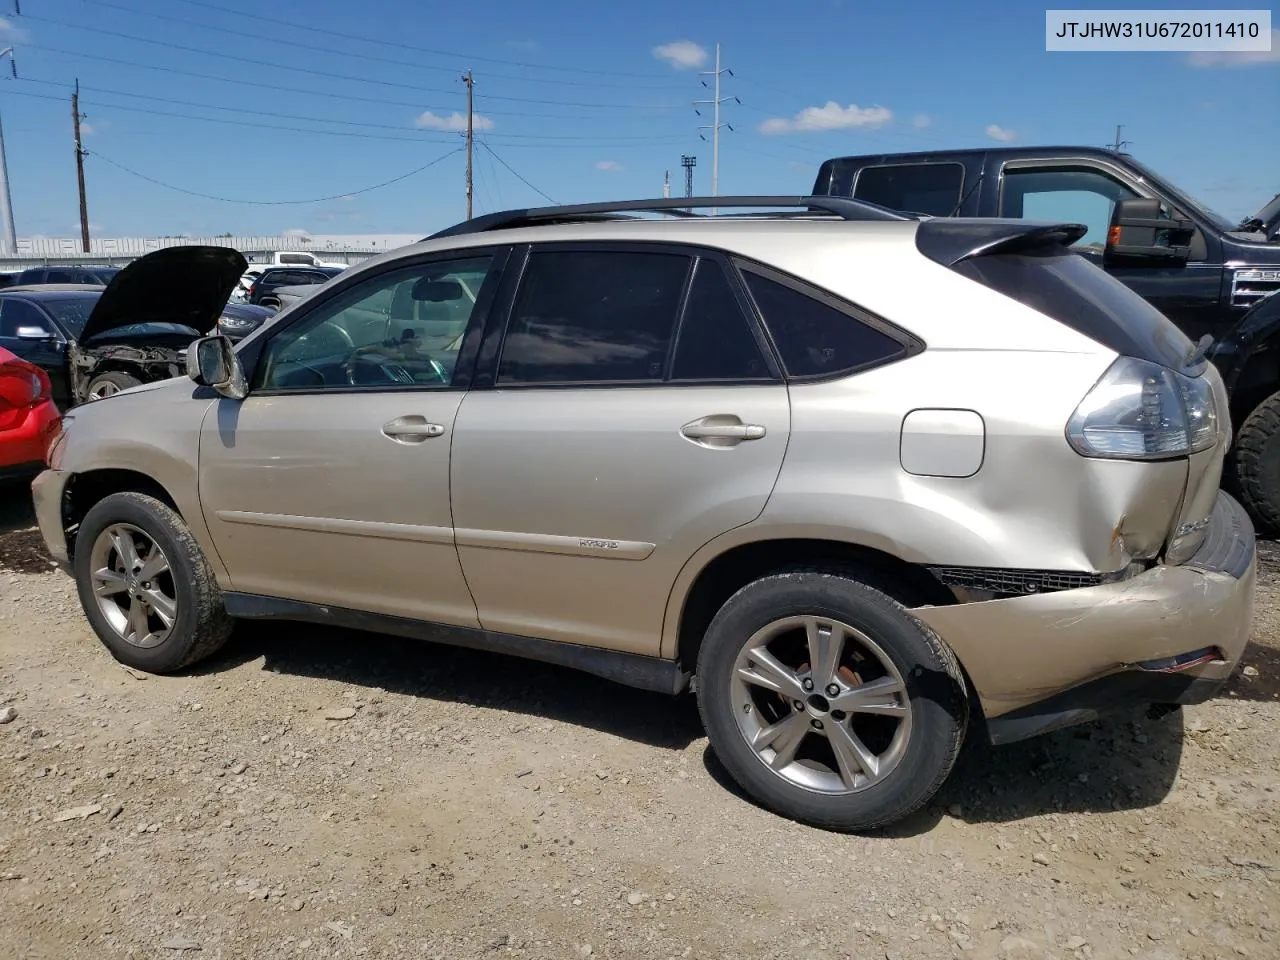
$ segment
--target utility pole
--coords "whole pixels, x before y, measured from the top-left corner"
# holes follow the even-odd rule
[[[694,101],[695,111],[701,117],[701,112],[697,110],[697,106],[710,104],[713,108],[713,122],[709,125],[700,125],[699,130],[711,129],[712,135],[713,155],[712,166],[712,181],[711,196],[718,196],[719,142],[719,134],[721,127],[727,127],[732,130],[732,125],[720,120],[720,105],[729,100],[741,103],[737,97],[721,97],[721,75],[726,74],[733,76],[732,70],[721,67],[721,55],[719,42],[715,49],[715,69],[711,71],[703,71],[701,75],[713,77],[713,99]],[[705,81],[701,81],[704,87],[709,86]],[[706,139],[700,132],[700,138]]]
[[[1115,139],[1111,148],[1114,152],[1119,153],[1122,147],[1128,146],[1132,142],[1121,139],[1121,133],[1123,125],[1117,125],[1115,129]]]
[[[78,106],[79,83],[77,77],[75,85],[75,91],[72,96],[72,113],[76,160],[79,200],[82,247],[84,253],[90,253],[90,241],[85,182],[84,175],[84,160],[85,152],[82,146],[81,131],[81,116]]]
[[[466,141],[466,220],[472,219],[473,207],[473,163],[474,141],[474,79],[470,70],[462,77],[467,89],[467,118]]]
[[[3,130],[0,125],[0,228],[3,232],[0,241],[0,253],[10,256],[16,253],[16,238],[8,176],[7,163],[4,147]],[[16,63],[12,46],[0,51],[0,58],[9,56],[13,75],[16,79]]]
[[[663,198],[665,199],[670,197],[670,182],[669,171],[664,171],[663,192]]]

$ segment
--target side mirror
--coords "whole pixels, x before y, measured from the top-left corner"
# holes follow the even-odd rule
[[[52,331],[40,326],[31,325],[29,326],[19,326],[16,330],[16,338],[20,340],[26,340],[31,341],[51,339],[55,336]]]
[[[186,358],[188,376],[197,384],[213,388],[219,395],[232,399],[243,399],[247,394],[247,386],[243,370],[228,338],[224,336],[208,336],[194,341],[188,348]]]
[[[1190,244],[1195,227],[1193,222],[1179,215],[1168,217],[1161,214],[1161,202],[1157,199],[1134,198],[1117,201],[1113,210],[1103,255],[1104,265],[1162,265],[1188,262],[1190,255]]]

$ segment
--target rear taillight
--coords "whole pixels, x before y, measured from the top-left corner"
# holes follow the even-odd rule
[[[1219,427],[1212,386],[1208,377],[1187,377],[1160,365],[1129,357],[1119,357],[1077,407],[1067,424],[1067,439],[1076,451],[1086,457],[1137,460],[1157,460],[1183,456],[1211,448],[1218,440]]]
[[[40,368],[19,359],[15,359],[4,363],[0,363],[0,403],[15,409],[24,409],[35,405],[49,398],[51,391],[50,379]]]

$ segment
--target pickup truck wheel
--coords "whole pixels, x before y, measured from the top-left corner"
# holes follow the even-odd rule
[[[137,378],[125,373],[116,371],[108,371],[91,379],[86,388],[86,399],[90,401],[99,399],[113,395],[123,390],[139,385],[143,382]]]
[[[1260,526],[1268,527],[1271,532],[1280,530],[1280,391],[1266,399],[1251,412],[1240,427],[1236,438],[1235,469],[1242,500]]]
[[[234,621],[227,615],[213,573],[193,536],[176,512],[156,498],[128,491],[107,496],[88,511],[77,532],[73,570],[82,606],[99,639],[119,662],[157,674],[177,671],[211,655],[227,641]]]
[[[963,677],[954,655],[930,629],[887,595],[857,580],[823,571],[797,571],[765,577],[742,588],[724,604],[708,628],[697,661],[698,706],[713,749],[728,772],[753,799],[777,813],[814,826],[843,831],[866,831],[902,820],[929,801],[949,775],[964,740],[969,715]]]

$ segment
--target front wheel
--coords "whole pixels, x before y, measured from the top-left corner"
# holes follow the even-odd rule
[[[73,570],[83,609],[99,638],[117,660],[129,666],[156,673],[177,671],[211,655],[229,639],[233,623],[223,607],[221,594],[204,554],[179,515],[163,502],[140,493],[128,492],[108,495],[89,510],[77,530]]]
[[[778,574],[750,583],[727,601],[709,626],[698,659],[698,703],[715,755],[742,788],[762,805],[797,821],[835,830],[864,831],[902,820],[928,802],[949,775],[964,738],[968,717],[963,678],[954,656],[938,637],[887,595],[859,581],[834,574],[807,571]]]
[[[91,379],[86,388],[86,399],[90,401],[104,398],[141,384],[141,380],[128,374],[117,371],[108,371]]]
[[[1275,531],[1280,530],[1280,391],[1268,397],[1251,412],[1239,428],[1235,446],[1234,465],[1241,499],[1259,526]]]

